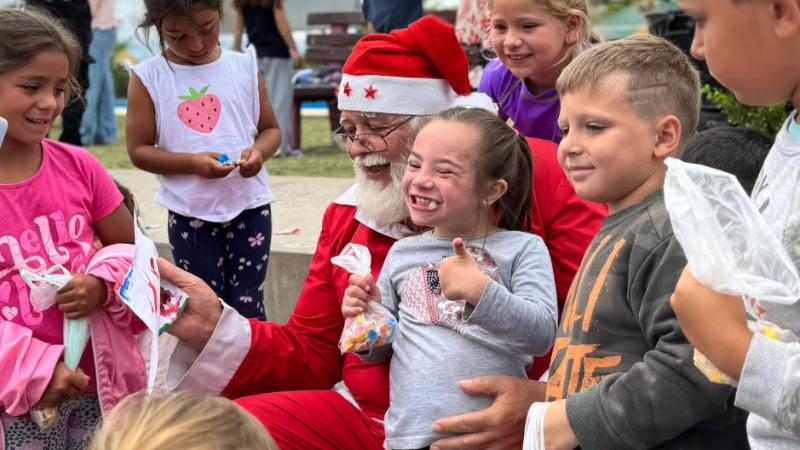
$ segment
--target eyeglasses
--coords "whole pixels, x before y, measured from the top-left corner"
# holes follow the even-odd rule
[[[410,116],[405,119],[382,134],[372,133],[366,133],[356,134],[353,132],[347,132],[343,126],[334,131],[332,135],[332,139],[335,146],[342,151],[349,152],[349,148],[350,142],[359,141],[363,147],[372,152],[381,152],[387,150],[388,146],[385,138],[393,132],[400,128],[411,120],[415,116]]]

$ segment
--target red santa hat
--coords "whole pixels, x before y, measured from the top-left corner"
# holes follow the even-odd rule
[[[343,68],[342,80],[337,93],[339,110],[412,115],[433,114],[457,106],[481,107],[497,114],[497,108],[489,97],[472,91],[468,76],[469,66],[466,55],[456,37],[454,28],[446,22],[433,16],[427,16],[410,25],[407,29],[397,30],[389,34],[377,34],[366,36],[358,42]]]

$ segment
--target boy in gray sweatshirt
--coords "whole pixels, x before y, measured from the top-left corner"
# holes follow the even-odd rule
[[[546,397],[549,402],[544,418],[544,439],[548,449],[692,449],[747,449],[743,414],[729,404],[733,387],[712,384],[693,364],[693,350],[683,333],[668,302],[687,260],[674,236],[661,191],[666,173],[665,158],[679,155],[698,123],[700,96],[699,75],[686,56],[669,42],[650,36],[636,36],[624,40],[605,43],[586,51],[567,66],[556,83],[562,101],[559,123],[564,136],[559,149],[559,159],[580,198],[608,205],[610,214],[588,250],[568,297],[553,353]]]

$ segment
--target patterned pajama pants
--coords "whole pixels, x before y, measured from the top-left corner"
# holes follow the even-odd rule
[[[271,240],[272,226],[270,204],[244,211],[229,222],[217,223],[180,215],[171,211],[169,213],[168,235],[176,265],[204,280],[207,284],[213,288],[219,297],[245,317],[266,320],[263,298],[263,285],[266,277]]]
[[[89,447],[96,428],[102,417],[98,397],[86,395],[69,400],[58,408],[58,421],[51,429],[44,431],[29,417],[15,417],[5,414],[0,414],[3,432],[3,441],[0,441],[0,449],[9,450],[83,450]]]

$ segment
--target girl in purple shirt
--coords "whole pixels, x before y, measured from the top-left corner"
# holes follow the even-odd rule
[[[500,117],[505,120],[512,118],[516,129],[526,136],[557,142],[562,138],[557,123],[560,108],[555,83],[563,68],[580,52],[601,39],[591,30],[585,0],[490,0],[488,4],[491,21],[491,44],[499,59],[489,63],[485,69],[479,90],[493,98],[500,106]]]

